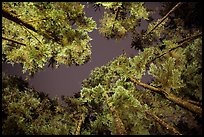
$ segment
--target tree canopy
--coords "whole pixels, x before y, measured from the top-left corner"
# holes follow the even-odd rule
[[[7,135],[16,134],[26,134],[43,135],[45,134],[66,135],[177,135],[202,134],[202,25],[199,20],[201,8],[198,3],[163,3],[162,7],[159,12],[162,17],[153,22],[151,18],[155,11],[150,10],[141,2],[97,2],[93,3],[87,3],[97,9],[104,8],[104,13],[98,28],[100,34],[108,39],[112,39],[119,40],[130,34],[132,35],[132,46],[140,52],[132,57],[127,57],[125,52],[101,67],[97,67],[92,70],[88,78],[83,80],[81,90],[72,97],[61,96],[61,102],[58,98],[50,99],[45,93],[37,91],[30,87],[28,83],[21,78],[3,73],[2,94],[2,110],[3,118],[2,133]],[[65,64],[69,66],[74,64],[79,65],[85,64],[90,58],[91,52],[90,38],[88,33],[96,29],[96,24],[94,20],[85,16],[84,5],[78,2],[37,2],[4,2],[2,6],[2,56],[3,62],[14,64],[19,62],[23,67],[23,72],[28,71],[32,76],[46,65],[52,65],[56,67],[61,64]],[[146,30],[138,31],[136,30],[141,24],[142,19],[148,21],[148,25]],[[141,79],[145,76],[151,76],[152,79],[148,84]],[[181,11],[188,11],[189,18],[185,17],[185,14]],[[198,21],[188,20],[192,16]]]

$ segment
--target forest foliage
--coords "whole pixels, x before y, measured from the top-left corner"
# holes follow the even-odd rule
[[[181,2],[177,3],[173,2],[163,3],[159,13],[162,17],[157,20],[152,20],[155,11],[148,9],[143,2],[106,2],[86,3],[96,9],[104,8],[104,11],[98,29],[95,21],[90,17],[85,16],[84,5],[78,2],[4,2],[2,6],[2,62],[13,64],[17,63],[22,64],[24,74],[27,70],[31,76],[44,68],[46,65],[56,67],[62,64],[69,65],[83,65],[91,59],[91,39],[88,34],[97,28],[99,33],[108,39],[113,39],[118,40],[123,39],[128,35],[132,35],[132,41],[131,46],[140,51],[138,54],[132,57],[127,57],[125,52],[107,63],[107,64],[93,69],[88,78],[83,80],[81,91],[70,97],[55,98],[51,99],[45,93],[37,91],[29,86],[29,84],[21,78],[4,73],[2,77],[2,115],[3,117],[2,134],[8,135],[17,134],[46,135],[50,134],[61,135],[155,135],[175,135],[202,134],[202,39],[201,8],[200,3],[185,3]],[[141,20],[149,22],[146,30],[138,31],[136,29],[141,26]],[[153,79],[148,83],[143,82],[142,78],[148,75]],[[188,20],[192,17],[195,20]],[[186,10],[186,14],[182,13]]]

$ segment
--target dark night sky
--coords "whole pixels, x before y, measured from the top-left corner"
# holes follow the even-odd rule
[[[41,71],[35,74],[33,78],[29,82],[31,87],[34,87],[38,91],[42,91],[48,93],[50,97],[56,96],[60,97],[61,95],[70,96],[77,92],[79,92],[81,88],[81,81],[88,77],[92,69],[104,65],[110,61],[114,58],[122,54],[122,50],[125,49],[127,56],[137,55],[138,51],[131,47],[131,37],[129,34],[126,38],[119,41],[111,40],[106,39],[98,33],[98,30],[94,30],[93,32],[89,33],[90,37],[94,40],[91,41],[92,49],[92,53],[91,60],[87,63],[81,66],[72,66],[70,67],[63,65],[56,69],[46,67]],[[2,64],[2,71],[14,75],[21,76],[25,79],[25,74],[23,75],[21,71],[22,67],[17,64],[13,67],[9,64]],[[102,18],[103,10],[95,12],[93,8],[89,7],[90,8],[85,8],[86,16],[91,17],[98,23],[99,19]],[[161,4],[158,2],[148,2],[144,4],[149,8],[155,10]],[[148,22],[142,21],[142,28],[146,28]],[[153,18],[157,19],[160,17],[156,14]],[[148,77],[141,79],[148,82]],[[139,27],[138,30],[142,30]]]

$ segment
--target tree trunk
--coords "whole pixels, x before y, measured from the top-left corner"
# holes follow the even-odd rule
[[[80,116],[79,123],[78,121],[76,130],[75,135],[80,135],[81,126],[83,121],[84,121],[84,114],[83,112]]]
[[[150,116],[157,122],[161,125],[165,127],[166,129],[171,131],[172,132],[176,135],[182,135],[178,130],[167,123],[154,114],[150,113],[152,112],[146,111],[145,112],[146,114]]]
[[[116,134],[119,135],[126,135],[126,131],[123,123],[122,120],[121,120],[119,115],[116,109],[112,106],[111,106],[107,103],[107,99],[109,98],[107,94],[106,95],[106,102],[109,107],[109,109],[112,114],[114,123],[115,123]]]
[[[113,116],[113,119],[115,124],[116,130],[116,134],[119,135],[125,135],[126,133],[126,131],[123,123],[119,116],[119,115],[116,109],[112,107],[110,107],[110,110]]]

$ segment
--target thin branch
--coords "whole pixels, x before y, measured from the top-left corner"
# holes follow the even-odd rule
[[[177,42],[179,44],[183,44],[181,45],[185,44],[185,43],[195,39],[197,39],[197,38],[202,36],[202,32],[199,33],[194,35],[183,39]]]
[[[202,108],[196,105],[189,102],[189,100],[187,101],[180,98],[174,95],[163,90],[164,89],[154,87],[145,83],[139,81],[132,77],[130,77],[130,80],[134,83],[139,85],[147,89],[150,89],[150,91],[156,92],[161,94],[165,96],[165,98],[166,98],[171,101],[172,101],[178,105],[189,110],[190,111],[200,115],[202,115]]]
[[[183,3],[180,2],[178,3],[165,15],[161,20],[161,21],[156,24],[145,36],[149,34],[153,31],[166,19],[172,12],[176,10],[176,8],[177,8]]]
[[[145,111],[146,114],[150,116],[157,122],[163,126],[168,130],[169,130],[175,134],[176,135],[182,135],[177,129],[167,123],[163,120],[159,118],[159,117],[152,113],[148,111]]]
[[[37,32],[37,30],[31,25],[18,18],[19,17],[15,16],[11,13],[5,9],[2,9],[2,16],[8,19],[9,20],[10,20],[20,25],[22,25],[31,30],[35,32]]]
[[[12,39],[7,38],[2,36],[2,39],[13,42],[19,44],[24,45],[22,46],[26,46],[26,44],[20,42]]]
[[[172,51],[180,47],[183,47],[183,45],[195,39],[197,39],[197,38],[202,36],[202,32],[200,33],[190,37],[188,37],[178,42],[179,43],[181,43],[177,46],[172,48],[165,52],[160,55],[157,56],[146,64],[147,65],[153,62],[157,59]]]

